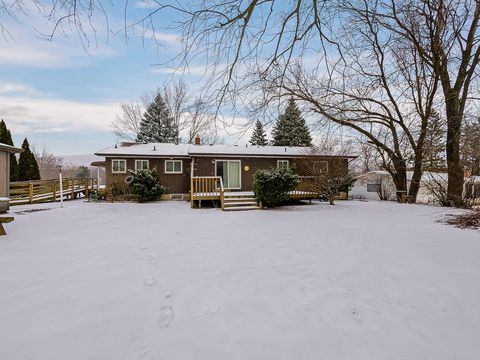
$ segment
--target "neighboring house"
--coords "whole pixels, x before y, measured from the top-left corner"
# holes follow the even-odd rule
[[[22,150],[6,144],[0,143],[0,198],[9,198],[10,180],[10,154],[20,153]]]
[[[357,176],[357,180],[354,185],[349,194],[353,198],[358,198],[370,200],[397,200],[394,183],[390,175],[387,171],[375,170]],[[446,189],[447,185],[448,177],[447,173],[424,172],[421,181],[419,191],[417,197],[417,203],[431,204],[437,202],[437,197],[432,190],[441,187]],[[472,184],[469,186],[467,198],[475,197],[480,200],[480,177],[470,176],[465,176],[465,184]],[[407,186],[409,187],[413,175],[413,171],[407,171]]]
[[[139,143],[122,143],[97,152],[96,155],[105,157],[105,167],[106,183],[109,184],[115,176],[126,176],[129,170],[148,169],[157,168],[160,183],[167,188],[167,193],[170,197],[187,198],[192,186],[198,187],[198,192],[205,194],[210,193],[214,196],[218,196],[215,189],[220,185],[211,186],[211,182],[221,179],[224,190],[228,192],[251,192],[253,188],[253,176],[257,170],[262,169],[289,167],[302,177],[308,175],[304,160],[310,158],[317,164],[327,169],[332,168],[339,169],[343,173],[348,173],[348,161],[354,156],[320,155],[308,155],[309,149],[304,147],[262,146],[210,145],[201,145],[198,137],[195,144]]]

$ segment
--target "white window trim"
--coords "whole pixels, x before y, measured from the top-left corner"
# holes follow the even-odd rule
[[[277,170],[281,169],[280,168],[280,163],[282,163],[286,162],[287,164],[287,169],[291,168],[290,167],[289,160],[277,160]]]
[[[226,162],[238,162],[239,164],[239,170],[240,174],[239,181],[239,187],[226,187],[224,183],[224,188],[227,189],[238,190],[242,188],[242,167],[241,160],[222,159],[217,159],[219,160],[215,160],[215,176],[219,176],[217,174],[217,162],[221,162],[219,161]]]
[[[112,168],[112,174],[123,174],[127,172],[127,161],[124,159],[112,159],[112,165],[111,170]],[[124,166],[125,170],[123,171],[115,171],[113,165],[115,161],[123,162],[126,165]]]
[[[147,169],[151,168],[150,167],[149,162],[149,160],[145,159],[136,159],[135,162],[135,171],[139,170],[137,164],[137,162],[145,162],[146,160],[147,164]]]
[[[164,173],[167,174],[182,174],[183,172],[183,161],[181,160],[177,160],[171,159],[173,160],[165,160],[164,165]],[[174,171],[175,166],[173,164],[173,171],[167,171],[167,162],[171,162],[175,163],[176,162],[180,162],[180,172]]]

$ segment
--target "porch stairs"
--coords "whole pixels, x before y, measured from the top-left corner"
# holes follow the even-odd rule
[[[256,210],[260,210],[260,208],[253,193],[249,192],[224,192],[223,201],[223,205],[222,207],[224,211],[235,211]]]

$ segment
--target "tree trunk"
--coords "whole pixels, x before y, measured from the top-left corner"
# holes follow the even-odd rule
[[[398,158],[396,159],[392,159],[393,166],[395,170],[395,174],[391,174],[396,190],[397,200],[400,200],[400,196],[407,193],[407,183],[406,164],[403,159]]]
[[[464,179],[463,175],[463,170],[460,163],[460,142],[461,126],[463,114],[461,114],[460,107],[460,102],[456,96],[451,96],[446,99],[446,113],[448,125],[447,134],[446,152],[448,172],[448,193],[447,200],[455,206],[462,206],[462,198]]]

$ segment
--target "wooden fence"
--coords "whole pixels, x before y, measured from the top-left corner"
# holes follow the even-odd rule
[[[10,183],[10,205],[30,204],[44,202],[59,201],[62,196],[65,199],[74,199],[81,196],[88,197],[91,190],[99,190],[98,178],[75,178],[69,179],[67,178],[62,180],[62,195],[60,192],[60,185],[59,180],[48,180],[30,181],[14,182]]]

